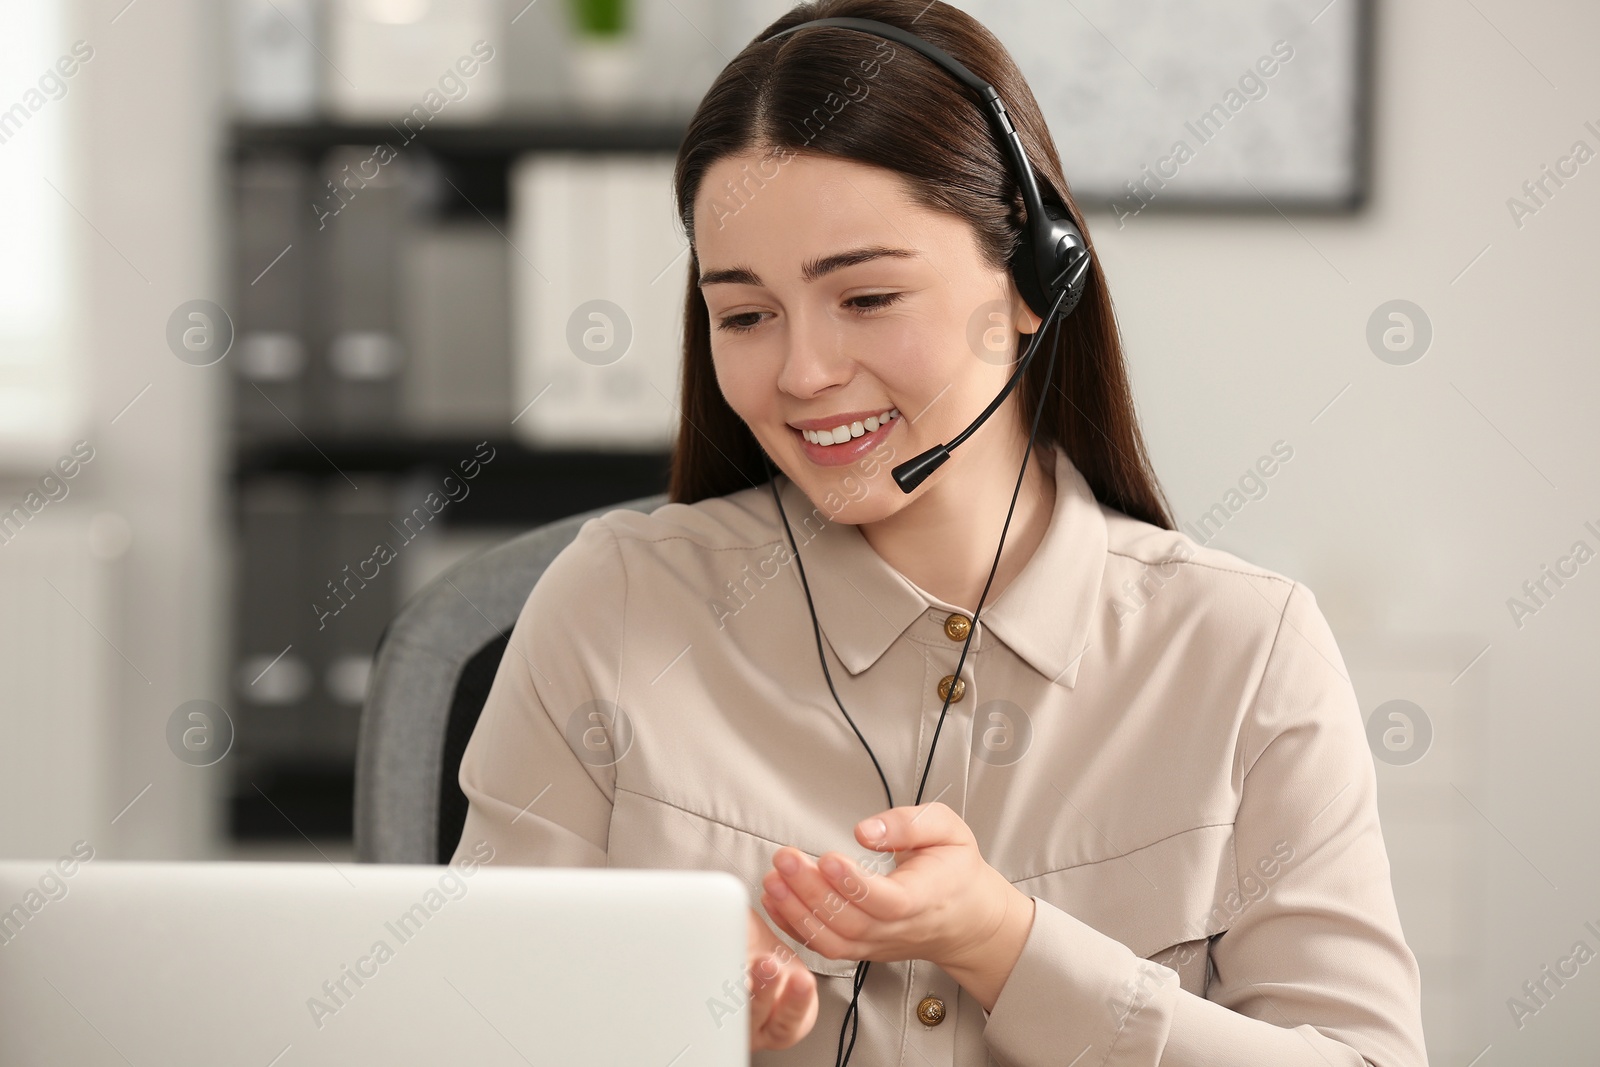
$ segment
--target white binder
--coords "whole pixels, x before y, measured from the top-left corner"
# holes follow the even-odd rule
[[[520,253],[512,258],[514,435],[536,446],[652,451],[669,449],[678,424],[677,400],[688,255],[671,207],[671,155],[547,153],[525,157],[514,166],[511,182],[512,241]]]

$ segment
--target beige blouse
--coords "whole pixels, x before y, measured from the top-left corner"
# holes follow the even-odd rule
[[[1061,450],[1037,445],[1033,462],[1054,462],[1057,496],[1046,536],[1017,579],[984,606],[922,798],[945,802],[969,824],[987,861],[1036,902],[1025,948],[989,1015],[943,970],[925,961],[874,962],[864,985],[854,1062],[861,1065],[1271,1067],[1422,1067],[1419,968],[1401,933],[1376,806],[1376,779],[1356,696],[1330,629],[1307,586],[1101,505]],[[853,839],[855,822],[886,807],[882,783],[826,687],[802,588],[767,482],[723,497],[641,513],[621,508],[587,522],[538,582],[519,618],[459,772],[470,806],[458,854],[487,839],[505,864],[727,870],[744,881],[758,910],[762,879],[778,846],[871,858]],[[854,525],[833,522],[783,475],[778,483],[811,588],[837,693],[876,753],[898,804],[911,804],[971,611],[928,594],[881,560]],[[754,1053],[754,1064],[832,1065],[855,961],[827,959],[778,932],[818,977],[820,1014],[810,1035],[788,1051]],[[930,1027],[916,1013],[928,995],[943,1001],[945,1017]]]

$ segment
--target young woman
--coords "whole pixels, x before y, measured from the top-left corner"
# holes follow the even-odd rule
[[[1091,1065],[1425,1065],[1417,965],[1399,927],[1358,704],[1330,630],[1307,587],[1174,531],[1139,436],[1106,278],[1095,261],[1076,309],[1037,339],[1042,321],[1007,266],[1026,217],[1017,179],[972,91],[918,51],[850,28],[789,26],[836,15],[881,21],[937,45],[999,91],[1043,189],[1084,228],[1036,101],[1002,45],[968,15],[935,0],[817,0],[788,12],[726,66],[693,116],[677,162],[676,197],[691,249],[681,405],[669,504],[649,514],[620,509],[586,523],[529,596],[459,772],[470,805],[460,849],[487,839],[510,864],[729,869],[751,887],[749,1000],[728,1006],[774,1063]],[[892,468],[955,437],[999,395],[1033,341],[1044,342],[994,416],[909,494],[894,482]]]

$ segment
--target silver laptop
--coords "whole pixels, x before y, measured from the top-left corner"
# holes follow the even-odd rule
[[[748,1063],[748,1015],[744,1009],[748,895],[739,880],[725,872],[603,869],[388,866],[321,863],[236,863],[70,862],[0,861],[0,1063],[10,1067],[192,1067],[304,1067],[308,1065],[545,1065],[626,1064],[647,1067],[743,1067]]]

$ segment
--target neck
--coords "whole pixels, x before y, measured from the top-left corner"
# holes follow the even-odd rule
[[[871,547],[889,565],[927,593],[975,614],[992,566],[1028,441],[1025,435],[998,442],[978,434],[966,441],[924,486],[923,496],[893,515],[858,527]],[[1033,555],[1048,529],[1055,505],[1055,454],[1050,443],[1036,440],[1006,535],[1003,554],[983,606],[992,606]]]

